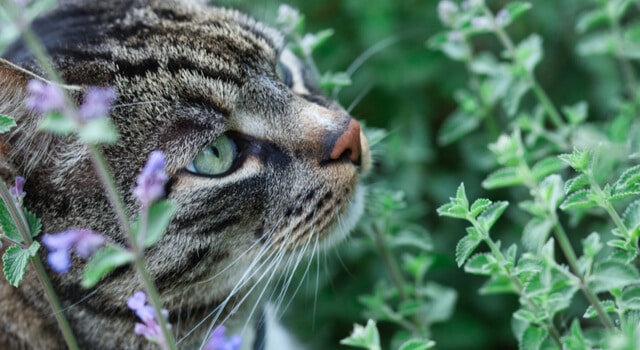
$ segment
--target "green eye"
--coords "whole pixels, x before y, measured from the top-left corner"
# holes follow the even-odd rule
[[[200,152],[186,169],[193,174],[208,176],[214,176],[221,175],[229,171],[233,165],[237,157],[237,149],[235,144],[232,139],[225,135],[221,135],[213,142],[208,145]]]

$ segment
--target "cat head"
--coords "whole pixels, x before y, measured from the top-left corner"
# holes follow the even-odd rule
[[[166,155],[169,180],[165,195],[179,206],[162,240],[146,251],[147,264],[168,308],[212,305],[247,287],[262,274],[255,271],[292,263],[303,251],[309,252],[345,236],[362,212],[363,191],[358,184],[360,175],[370,167],[369,148],[357,122],[340,106],[322,95],[305,63],[286,49],[282,34],[236,11],[208,7],[187,1],[65,1],[54,11],[33,23],[34,32],[41,38],[71,97],[79,103],[88,86],[114,86],[119,95],[110,115],[121,136],[117,144],[103,147],[105,158],[131,214],[139,209],[131,193],[137,175],[152,150],[161,150]],[[72,227],[86,227],[106,234],[112,241],[124,244],[125,240],[93,170],[87,149],[74,138],[56,138],[38,131],[39,116],[23,105],[27,82],[45,75],[23,42],[18,42],[5,53],[7,61],[0,61],[0,113],[15,116],[18,126],[0,139],[0,169],[5,182],[18,175],[26,177],[26,205],[43,218],[45,232],[57,232]],[[125,267],[109,275],[86,303],[98,305],[118,305],[140,287]],[[80,268],[55,279],[64,300],[79,300]]]

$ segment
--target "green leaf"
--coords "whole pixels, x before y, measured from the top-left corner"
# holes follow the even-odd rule
[[[177,209],[177,204],[171,201],[163,200],[153,204],[150,208],[149,207],[145,233],[144,231],[144,239],[143,246],[147,248],[159,241],[162,237],[162,236],[170,222],[172,216]],[[141,232],[139,232],[141,223],[140,224],[141,217],[140,217],[132,224],[132,229],[134,236],[137,240]]]
[[[555,212],[558,206],[564,197],[563,184],[562,178],[556,174],[552,174],[547,177],[540,183],[539,187],[539,191],[543,201],[547,204],[550,212]]]
[[[344,72],[339,72],[333,73],[329,72],[325,72],[320,78],[319,83],[320,87],[325,91],[329,91],[335,88],[340,88],[350,86],[352,82],[350,75]]]
[[[17,242],[22,243],[23,241],[22,237],[19,231],[17,226],[13,220],[8,209],[6,204],[2,201],[0,201],[0,231],[5,235],[11,239]]]
[[[606,12],[600,8],[596,8],[598,9],[591,10],[579,16],[576,25],[576,32],[579,34],[583,34],[595,27],[601,25],[608,23],[608,17]]]
[[[66,136],[77,130],[78,125],[72,119],[67,117],[59,112],[53,112],[45,115],[43,117],[40,121],[38,127],[41,130],[49,132],[59,136]]]
[[[531,169],[533,175],[536,180],[539,180],[544,178],[551,174],[555,173],[567,167],[567,165],[555,156],[545,158],[536,163]]]
[[[569,335],[562,338],[562,342],[564,346],[564,349],[591,349],[591,344],[586,340],[584,336],[581,328],[580,323],[576,318],[572,323]]]
[[[468,258],[470,256],[481,241],[480,237],[474,237],[471,235],[467,235],[461,239],[458,243],[456,247],[456,260],[458,267],[462,267]]]
[[[381,348],[379,335],[375,320],[369,319],[366,326],[364,327],[358,324],[354,324],[354,328],[350,336],[340,341],[340,344],[355,347],[363,348],[371,350],[380,350]]]
[[[12,286],[17,287],[23,278],[30,258],[34,257],[39,249],[40,245],[37,241],[34,241],[28,249],[24,249],[21,247],[14,245],[8,248],[5,252],[2,258],[4,266],[3,271],[7,280]]]
[[[497,269],[497,263],[494,257],[489,254],[485,253],[480,253],[471,257],[466,264],[464,268],[465,272],[473,274],[484,275],[492,275]]]
[[[587,175],[585,174],[581,174],[567,181],[566,182],[564,188],[565,194],[569,194],[570,193],[578,190],[590,185],[589,179]]]
[[[449,40],[449,32],[441,32],[431,37],[427,42],[428,47],[434,50],[438,50],[443,52],[446,56],[453,60],[458,61],[462,61],[467,59],[471,56],[468,46],[461,40]]]
[[[505,94],[502,100],[502,104],[506,112],[509,117],[514,117],[518,111],[518,108],[522,99],[527,92],[531,89],[532,85],[529,79],[522,77],[517,77],[511,81],[509,88],[505,92]]]
[[[102,248],[93,255],[91,259],[87,264],[84,271],[83,279],[81,283],[82,287],[86,288],[90,288],[96,285],[102,278],[115,269],[134,260],[134,256],[131,252],[119,247],[109,245]]]
[[[451,144],[459,140],[463,137],[476,129],[480,124],[481,119],[476,115],[468,113],[461,109],[458,109],[447,117],[438,132],[438,145],[445,146]]]
[[[592,232],[587,238],[582,241],[583,249],[583,253],[585,257],[593,258],[600,252],[603,246],[600,240],[600,236],[597,232]]]
[[[631,265],[619,260],[606,260],[595,264],[594,269],[589,279],[589,287],[596,293],[610,290],[616,288],[623,288],[628,285],[635,284],[640,282],[640,275],[636,269]]]
[[[570,210],[578,208],[589,208],[596,207],[597,203],[591,198],[592,195],[590,190],[582,190],[575,192],[568,196],[560,206],[560,209],[565,210]]]
[[[518,309],[513,315],[514,318],[518,320],[524,321],[529,324],[539,322],[538,317],[530,311],[525,309]],[[524,337],[524,332],[523,335]]]
[[[505,201],[501,201],[493,203],[487,207],[477,219],[480,226],[485,232],[489,232],[491,228],[503,213],[507,207],[508,207],[509,203]]]
[[[614,301],[612,300],[602,300],[601,299],[600,304],[605,313],[612,313],[616,311],[616,306]],[[585,312],[583,316],[583,318],[589,319],[592,318],[598,317],[598,313],[592,305],[590,305]]]
[[[533,34],[519,43],[515,50],[515,58],[516,62],[529,72],[532,73],[534,69],[540,61],[543,53],[542,48],[542,39],[538,34]]]
[[[400,348],[399,346],[399,350],[426,350],[434,348],[436,344],[435,342],[431,340],[421,339],[411,339],[401,344]]]
[[[527,2],[518,1],[514,1],[507,4],[503,9],[508,15],[505,20],[500,23],[501,26],[505,27],[509,25],[518,18],[528,11],[533,6]]]
[[[14,118],[1,114],[0,115],[0,134],[8,132],[10,130],[17,125],[15,122]]]
[[[488,189],[493,189],[512,186],[520,185],[524,184],[524,179],[516,167],[505,167],[497,170],[488,175],[486,179],[482,183],[483,188]]]
[[[628,230],[633,231],[639,227],[640,227],[640,200],[636,200],[627,206],[624,212],[622,217],[624,225]]]
[[[482,198],[474,201],[474,202],[471,206],[470,213],[471,217],[475,218],[478,215],[492,203],[489,199],[487,199]]]
[[[541,349],[541,347],[548,334],[547,329],[534,326],[530,326],[524,331],[519,347],[522,350],[537,350]]]
[[[465,192],[464,183],[461,183],[457,189],[455,198],[450,198],[450,203],[443,205],[437,209],[437,213],[441,216],[445,216],[463,219],[466,219],[469,211],[469,203]]]
[[[640,181],[640,164],[630,168],[624,171],[620,176],[613,186],[617,191],[635,191],[639,188],[637,186]]]
[[[31,212],[23,208],[23,212],[25,216],[30,232],[32,238],[34,238],[38,236],[41,232],[42,231],[42,227],[41,220],[37,217]]]
[[[518,290],[514,287],[512,282],[508,276],[502,275],[494,275],[480,288],[479,293],[483,295],[498,294],[513,293],[517,293]]]
[[[581,101],[571,106],[565,106],[561,108],[563,112],[569,121],[573,125],[579,125],[583,123],[587,119],[588,113],[588,105],[585,101]]]
[[[534,251],[538,251],[543,245],[549,236],[550,233],[553,226],[553,222],[549,218],[545,217],[534,217],[528,222],[523,231],[522,242],[524,247],[529,250]]]
[[[574,150],[574,152],[570,154],[562,154],[558,156],[559,159],[565,162],[575,170],[578,172],[583,173],[587,171],[589,167],[590,157],[589,152],[585,152]]]
[[[81,141],[86,144],[113,144],[117,142],[119,138],[119,134],[115,126],[109,118],[106,117],[102,118],[97,118],[91,120],[81,127],[78,133],[78,136]]]
[[[621,298],[621,307],[625,310],[640,310],[640,285],[634,285],[623,290]]]
[[[605,55],[615,55],[616,49],[615,38],[608,32],[599,32],[584,37],[582,40],[580,40],[576,46],[576,50],[578,54],[582,56]]]

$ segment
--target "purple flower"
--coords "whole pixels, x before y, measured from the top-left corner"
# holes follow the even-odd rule
[[[242,343],[242,338],[238,335],[234,335],[229,338],[225,337],[226,327],[221,325],[214,329],[209,340],[205,346],[203,350],[238,350]]]
[[[106,240],[104,236],[91,230],[85,229],[74,228],[55,234],[45,234],[42,239],[42,242],[47,248],[50,251],[47,258],[49,264],[57,273],[65,273],[69,271],[71,264],[70,252],[72,248],[79,257],[86,259],[91,256],[99,248],[105,244]]]
[[[9,188],[10,195],[18,205],[20,205],[24,194],[23,188],[25,180],[23,177],[19,176],[15,178],[15,185]]]
[[[443,24],[448,25],[452,24],[454,18],[459,10],[458,6],[453,2],[449,0],[444,0],[439,2],[438,7],[438,14],[440,19]]]
[[[159,325],[156,320],[154,308],[150,305],[146,304],[146,294],[141,291],[136,291],[134,295],[127,300],[127,305],[131,310],[135,311],[136,315],[144,322],[134,324],[134,334],[142,335],[148,340],[160,344],[165,344],[165,340]],[[161,311],[164,318],[168,318],[168,311],[164,309]]]
[[[500,26],[504,26],[508,24],[511,19],[511,15],[510,14],[507,10],[503,9],[502,8],[497,14],[495,18],[496,23]]]
[[[67,106],[63,90],[59,86],[41,81],[42,80],[33,79],[29,81],[28,86],[27,86],[29,94],[26,100],[26,105],[30,108],[42,114],[50,112],[58,112],[64,110]]]
[[[471,20],[471,25],[474,29],[481,30],[489,30],[493,29],[493,24],[491,20],[487,17],[483,16],[484,17],[476,17]]]
[[[79,110],[80,117],[84,120],[90,120],[105,117],[110,113],[111,106],[117,97],[117,91],[112,87],[89,87],[84,96],[84,101]]]
[[[155,201],[164,195],[164,186],[168,180],[168,176],[166,172],[166,162],[164,154],[160,151],[156,150],[151,153],[145,165],[137,179],[137,185],[133,190],[134,195],[142,205],[144,207],[148,207]]]

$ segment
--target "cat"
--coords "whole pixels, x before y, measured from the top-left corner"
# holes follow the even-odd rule
[[[157,149],[165,152],[169,177],[165,195],[179,205],[162,240],[144,252],[147,265],[158,288],[180,348],[197,348],[217,324],[224,323],[231,333],[241,333],[244,349],[285,349],[285,343],[272,336],[279,328],[265,308],[265,300],[275,295],[267,286],[281,270],[289,270],[303,258],[344,240],[363,211],[365,191],[359,180],[371,167],[370,149],[359,125],[340,105],[322,95],[311,71],[287,48],[283,34],[242,13],[186,0],[62,0],[55,9],[32,22],[32,28],[43,43],[72,98],[79,103],[87,86],[114,86],[119,96],[110,115],[122,138],[116,143],[102,148],[130,214],[139,209],[131,193],[137,175],[150,152]],[[10,46],[0,61],[0,114],[15,116],[17,127],[0,136],[0,176],[10,184],[16,176],[25,176],[25,205],[42,219],[44,232],[53,233],[72,227],[88,228],[105,234],[110,240],[125,245],[125,241],[84,148],[74,137],[60,138],[38,131],[39,116],[24,105],[28,80],[44,78],[43,70],[21,40]],[[67,274],[49,272],[81,349],[138,349],[155,347],[132,331],[136,319],[125,300],[142,287],[130,265],[108,275],[95,289],[80,288],[83,261],[76,260]],[[0,283],[0,349],[64,349],[64,342],[33,271],[29,269],[19,288],[13,288],[3,279]]]

